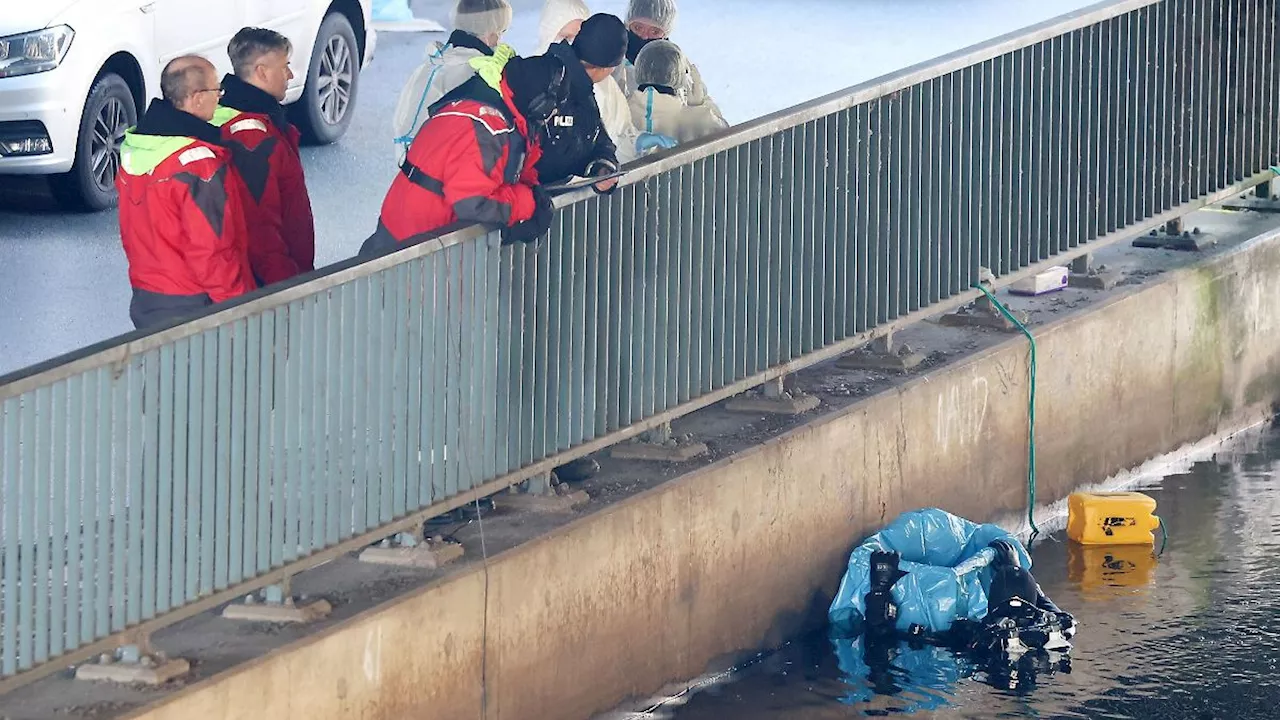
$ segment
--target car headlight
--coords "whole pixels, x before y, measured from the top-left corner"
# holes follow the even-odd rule
[[[0,78],[17,76],[43,72],[56,68],[63,60],[74,36],[74,31],[69,26],[63,25],[28,33],[0,38]]]

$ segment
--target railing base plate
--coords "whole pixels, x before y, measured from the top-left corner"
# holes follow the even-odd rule
[[[708,452],[708,448],[704,442],[692,442],[670,445],[664,444],[660,445],[638,442],[615,446],[611,451],[612,458],[666,462],[685,462],[704,454]]]
[[[361,552],[359,560],[367,563],[419,569],[433,570],[459,559],[464,555],[463,545],[456,543],[431,540],[414,547],[370,547]]]
[[[149,664],[143,663],[103,662],[92,662],[83,664],[78,667],[75,674],[77,680],[110,682],[122,684],[139,684],[158,686],[187,675],[190,671],[190,664],[186,659],[167,659],[161,662]]]
[[[1072,273],[1069,279],[1069,287],[1080,289],[1095,290],[1111,290],[1119,283],[1119,274],[1111,271],[1099,270],[1086,273]]]
[[[780,397],[769,397],[753,394],[745,394],[726,403],[725,409],[734,412],[760,414],[798,415],[811,411],[819,407],[821,403],[818,397],[810,395],[789,393]]]
[[[544,495],[540,494],[518,493],[498,496],[497,502],[500,507],[537,512],[566,512],[590,501],[590,496],[585,491],[579,490],[560,495],[558,489],[556,494]],[[561,485],[556,488],[567,486]]]
[[[288,604],[265,603],[243,604],[239,603],[228,605],[222,613],[222,618],[256,622],[281,623],[310,623],[328,616],[333,609],[326,600],[318,600],[303,606]]]

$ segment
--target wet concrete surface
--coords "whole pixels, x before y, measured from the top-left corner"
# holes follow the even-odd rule
[[[910,3],[882,0],[849,3],[838,0],[767,1],[744,3],[739,0],[686,0],[674,37],[696,63],[729,121],[740,123],[1090,4],[1087,0],[919,0]],[[0,375],[128,331],[128,282],[115,211],[86,215],[61,213],[54,205],[43,179],[0,176]],[[374,227],[381,201],[396,169],[389,125],[399,89],[420,60],[427,44],[442,35],[381,33],[375,61],[361,78],[355,116],[348,134],[336,145],[303,149],[317,223],[317,265],[326,265],[352,256]],[[506,41],[528,53],[535,47],[540,0],[512,0],[517,14]],[[450,3],[443,0],[415,0],[417,16],[448,23]],[[601,0],[590,4],[595,11],[625,14],[626,0]]]
[[[483,517],[483,524],[463,515],[434,526],[432,531],[461,541],[467,552],[460,562],[434,571],[369,566],[348,554],[293,578],[293,589],[302,599],[325,598],[335,608],[330,618],[309,626],[247,624],[226,620],[211,612],[197,616],[155,634],[156,647],[193,663],[192,676],[159,688],[120,687],[72,681],[70,670],[0,698],[0,716],[8,720],[43,720],[49,718],[117,718],[170,693],[334,625],[374,606],[441,579],[478,569],[486,554],[490,557],[689,472],[750,448],[812,420],[820,414],[838,411],[868,396],[905,384],[1017,336],[992,329],[945,327],[929,320],[908,327],[895,336],[928,358],[918,370],[908,373],[840,369],[828,361],[792,375],[792,387],[821,398],[821,408],[801,416],[732,413],[719,403],[675,421],[676,435],[689,434],[708,445],[710,453],[687,463],[665,464],[617,460],[600,453],[601,473],[581,485],[592,497],[588,504],[570,513],[543,514],[504,507],[502,494],[494,497],[498,508]],[[1127,241],[1101,251],[1095,261],[1122,275],[1122,286],[1103,292],[1070,289],[1038,298],[1017,298],[1001,292],[1000,299],[1013,309],[1027,312],[1033,328],[1091,308],[1177,268],[1184,268],[1280,226],[1280,218],[1270,214],[1209,211],[1189,215],[1188,223],[1215,235],[1222,242],[1202,253],[1134,249]]]

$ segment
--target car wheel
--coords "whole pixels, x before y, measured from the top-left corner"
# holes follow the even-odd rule
[[[120,163],[120,150],[127,130],[137,123],[137,110],[131,89],[118,74],[105,74],[96,81],[89,92],[81,119],[74,162],[70,172],[50,177],[50,187],[56,199],[66,209],[85,211],[100,211],[114,206],[118,200],[114,179]]]
[[[336,141],[344,134],[350,124],[356,99],[361,61],[354,31],[348,19],[340,13],[330,13],[321,25],[311,57],[304,92],[292,109],[294,119],[307,142],[313,144],[328,144]]]

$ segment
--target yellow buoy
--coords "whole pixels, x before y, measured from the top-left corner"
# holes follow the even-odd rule
[[[1153,498],[1138,492],[1093,493],[1079,492],[1071,494],[1068,500],[1069,514],[1067,527],[1068,537],[1075,542],[1087,545],[1151,545],[1155,542],[1153,532],[1160,527],[1160,520],[1154,513],[1157,504]]]

